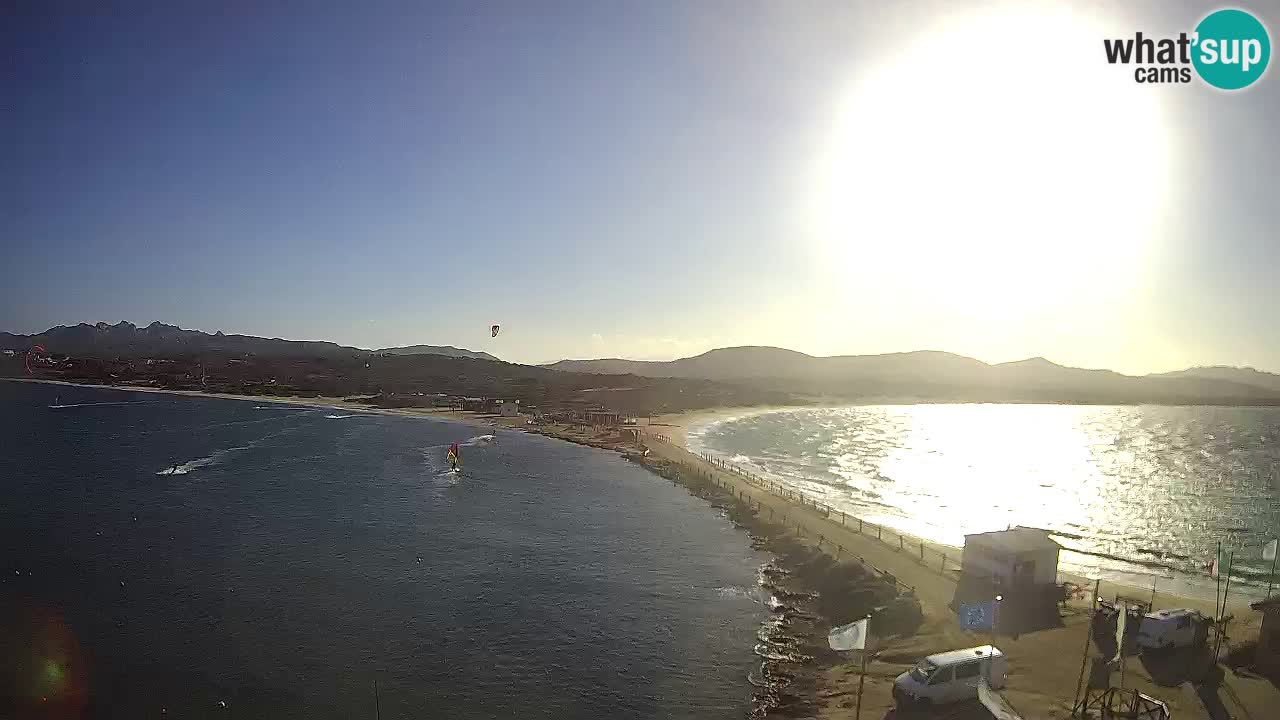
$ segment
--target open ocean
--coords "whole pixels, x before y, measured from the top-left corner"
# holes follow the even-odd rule
[[[1052,529],[1063,545],[1085,551],[1064,553],[1061,566],[1069,571],[1189,595],[1213,598],[1216,584],[1203,570],[1219,543],[1234,553],[1233,593],[1264,595],[1273,563],[1262,560],[1262,547],[1280,531],[1280,408],[1027,405],[923,405],[865,406],[756,413],[716,421],[688,430],[689,445],[801,490],[849,513],[937,542],[962,546],[964,535],[1019,525]]]
[[[198,717],[373,718],[376,680],[382,718],[743,718],[750,706],[756,632],[767,612],[757,587],[757,569],[765,559],[727,519],[683,489],[610,453],[505,430],[490,444],[473,428],[449,422],[271,404],[0,381],[0,712],[19,717],[46,702],[69,708],[82,701],[93,718]],[[463,442],[463,474],[446,473],[445,447]]]

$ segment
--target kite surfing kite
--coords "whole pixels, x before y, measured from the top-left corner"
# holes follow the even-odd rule
[[[25,364],[28,375],[32,375],[33,373],[31,366],[31,359],[32,353],[37,351],[42,354],[47,352],[45,348],[41,345],[37,344],[31,347],[28,351],[25,358]]]
[[[500,325],[495,324],[490,327],[491,333],[491,337],[496,338],[500,331]]]

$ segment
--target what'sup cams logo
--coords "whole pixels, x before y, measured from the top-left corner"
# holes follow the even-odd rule
[[[1140,83],[1189,83],[1192,79],[1192,69],[1210,87],[1231,91],[1247,88],[1262,77],[1269,63],[1271,52],[1271,41],[1267,30],[1261,21],[1246,11],[1235,9],[1220,9],[1204,17],[1190,34],[1183,32],[1175,38],[1151,38],[1138,31],[1133,38],[1103,39],[1106,57],[1109,64],[1137,65],[1134,71],[1134,81]]]

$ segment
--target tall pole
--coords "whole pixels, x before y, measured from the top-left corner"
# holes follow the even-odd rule
[[[1271,596],[1272,588],[1274,584],[1276,569],[1276,558],[1280,555],[1280,551],[1273,554],[1272,565],[1268,583],[1267,596],[1268,600]]]
[[[861,661],[860,676],[857,697],[856,701],[855,720],[860,720],[860,712],[865,678],[866,658],[867,650],[864,645],[861,655]]]
[[[1003,598],[1001,594],[997,594],[994,599],[989,648],[987,655],[987,682],[989,686],[991,685],[994,662],[993,658],[995,649],[996,627],[999,613],[998,609]]]
[[[870,625],[867,621],[862,640],[859,686],[856,703],[855,720],[860,720],[860,713],[865,677],[866,662],[869,642],[867,637],[870,633]],[[868,620],[872,617],[869,613],[864,618]]]
[[[375,695],[375,711],[377,720],[380,720],[380,701],[377,681],[375,677],[373,682]]]
[[[1218,625],[1218,632],[1215,641],[1214,659],[1216,664],[1220,650],[1222,637],[1225,631],[1225,622],[1221,618],[1227,616],[1227,602],[1231,580],[1231,572],[1233,568],[1234,551],[1230,553],[1227,574],[1227,578],[1223,594],[1221,614]]]
[[[1214,557],[1213,564],[1216,585],[1215,592],[1215,619],[1221,615],[1219,608],[1221,585],[1221,569],[1219,560],[1221,555],[1221,540],[1217,544],[1217,551]]]
[[[1099,598],[1100,584],[1100,578],[1095,580],[1095,590],[1091,604],[1091,609],[1086,626],[1084,649],[1082,655],[1082,663],[1073,705],[1073,714],[1078,703],[1087,664],[1089,647],[1092,634],[1093,619],[1096,612],[1097,602]]]
[[[1153,613],[1155,609],[1156,587],[1158,580],[1158,576],[1153,576],[1153,582],[1151,599],[1148,611]]]

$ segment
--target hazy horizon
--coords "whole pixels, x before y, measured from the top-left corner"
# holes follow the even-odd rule
[[[12,141],[0,154],[0,228],[7,262],[0,266],[0,330],[30,335],[60,324],[153,320],[193,329],[381,348],[421,344],[450,345],[530,364],[573,358],[677,359],[728,346],[774,346],[822,356],[941,350],[995,364],[1042,356],[1061,365],[1143,374],[1218,364],[1280,372],[1279,304],[1280,148],[1274,139],[1280,92],[1274,70],[1245,92],[1221,93],[1199,84],[1142,85],[1103,57],[1104,38],[1177,35],[1217,6],[1194,2],[956,4],[923,0],[899,3],[738,3],[550,4],[311,5],[235,11],[167,3],[126,10],[11,6],[0,31],[8,60],[0,89],[11,101],[0,127]],[[1276,5],[1240,2],[1269,25],[1275,42]]]

